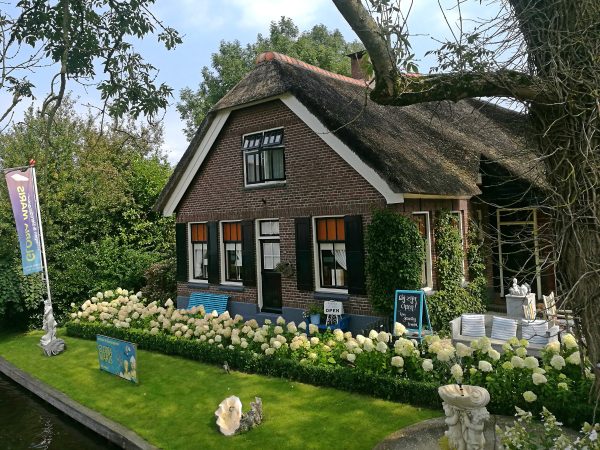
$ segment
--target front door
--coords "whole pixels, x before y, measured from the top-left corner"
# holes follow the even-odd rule
[[[259,243],[260,247],[261,275],[262,311],[269,312],[280,313],[282,309],[281,280],[281,274],[275,270],[280,262],[279,222],[276,220],[266,220],[264,221],[259,221]]]

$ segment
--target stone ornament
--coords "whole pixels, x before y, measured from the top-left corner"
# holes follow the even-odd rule
[[[40,340],[40,345],[43,351],[46,356],[55,356],[61,353],[65,350],[65,345],[64,340],[56,338],[56,322],[53,315],[51,300],[47,299],[44,302],[43,329],[46,332]]]
[[[443,401],[443,407],[446,417],[445,421],[449,428],[445,433],[447,437],[451,448],[459,450],[483,450],[485,444],[484,431],[485,423],[489,418],[489,413],[485,407],[490,401],[489,392],[484,388],[476,386],[452,384],[440,387],[438,392]]]
[[[242,433],[248,431],[261,423],[263,418],[262,401],[260,397],[255,397],[255,401],[250,403],[251,409],[248,413],[242,414],[242,404],[240,399],[236,396],[230,396],[221,402],[215,414],[218,417],[216,422],[219,427],[221,433],[226,436],[231,436],[238,433]]]
[[[518,296],[527,296],[530,292],[531,294],[531,288],[529,284],[525,283],[521,285],[518,285],[518,282],[516,278],[513,278],[512,282],[512,286],[509,289],[509,295]]]
[[[220,432],[226,436],[234,435],[240,426],[240,422],[242,414],[242,403],[238,396],[230,396],[221,402],[215,414],[217,417],[216,425],[219,426]]]

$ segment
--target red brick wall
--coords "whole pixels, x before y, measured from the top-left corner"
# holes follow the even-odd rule
[[[362,215],[365,230],[373,208],[385,206],[385,202],[382,196],[279,100],[232,112],[204,163],[177,209],[177,222],[278,218],[280,222],[280,241],[281,259],[296,265],[294,217],[331,215]],[[241,138],[244,134],[282,126],[284,130],[286,182],[284,186],[245,188]],[[297,291],[296,278],[282,278],[283,307],[304,308],[314,301],[314,292]],[[345,304],[345,312],[352,314],[372,314],[367,296],[353,296]],[[228,291],[234,301],[257,303],[257,289],[245,287],[243,292]],[[189,295],[190,289],[186,283],[178,283],[178,295]],[[217,286],[211,286],[209,290],[216,290]]]
[[[177,222],[185,222],[278,218],[280,222],[280,241],[281,259],[296,265],[294,218],[299,217],[333,215],[362,215],[364,231],[370,221],[372,209],[385,206],[384,198],[279,100],[232,112],[201,168],[177,209]],[[286,183],[282,186],[245,188],[241,135],[284,126]],[[435,239],[433,233],[437,210],[463,210],[463,228],[466,234],[469,214],[467,200],[406,199],[405,203],[390,206],[395,210],[407,215],[417,211],[430,211],[432,254],[435,262]],[[314,292],[297,291],[295,277],[282,279],[283,307],[304,308],[314,301]],[[373,311],[366,296],[353,296],[345,304],[345,311],[350,314],[371,315]],[[233,301],[257,303],[257,288],[245,287],[243,292],[229,291]],[[188,296],[192,290],[186,282],[178,284],[178,295]],[[210,290],[222,292],[225,287],[210,286]],[[437,284],[434,261],[433,279],[435,288]]]

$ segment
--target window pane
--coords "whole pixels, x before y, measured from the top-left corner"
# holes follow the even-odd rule
[[[327,232],[326,225],[327,227],[326,220],[324,219],[317,219],[317,240],[320,241],[326,241],[327,239]]]
[[[260,154],[262,155],[263,171],[263,178],[265,181],[272,180],[273,178],[272,169],[272,165],[271,156],[272,152],[268,151],[264,151]]]
[[[269,221],[261,221],[260,224],[260,234],[268,236],[272,234],[272,226],[273,222]]]
[[[208,264],[207,243],[195,243],[193,249],[194,253],[193,255],[194,269],[193,278],[198,279],[208,279]]]
[[[241,243],[228,243],[225,245],[226,267],[226,280],[231,281],[241,281],[242,256],[241,251]]]
[[[269,152],[272,154],[272,171],[273,179],[279,180],[284,178],[284,152],[281,148],[279,149],[275,149]]]
[[[335,241],[337,236],[336,231],[336,219],[332,218],[331,219],[327,219],[327,240],[331,241]]]
[[[247,183],[254,183],[258,181],[256,177],[256,173],[255,154],[246,154],[246,167]]]
[[[333,251],[325,248],[321,248],[320,254],[321,270],[321,285],[324,287],[332,287],[334,282],[335,270],[335,259]]]
[[[339,218],[337,219],[336,220],[336,230],[337,238],[336,240],[340,241],[344,241],[345,239],[345,235],[344,220],[343,218]]]

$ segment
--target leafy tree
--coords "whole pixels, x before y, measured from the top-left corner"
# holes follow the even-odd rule
[[[171,169],[160,149],[162,141],[161,130],[157,126],[139,128],[132,122],[114,122],[101,133],[98,126],[92,119],[79,117],[72,112],[70,100],[66,100],[62,108],[58,110],[50,136],[53,145],[45,145],[43,135],[47,123],[40,113],[29,111],[22,123],[16,124],[6,133],[0,136],[0,167],[22,166],[31,158],[36,160],[38,184],[53,299],[58,316],[70,302],[79,301],[97,290],[113,288],[120,286],[139,289],[144,285],[144,271],[152,264],[172,256],[174,245],[172,219],[163,217],[152,210],[153,203],[170,175]],[[11,279],[5,282],[14,292],[18,292],[14,281],[22,277],[15,251],[18,245],[10,204],[5,185],[0,182],[0,259],[4,264],[13,265]],[[0,318],[6,306],[11,299],[0,296]],[[38,274],[26,278],[39,278]]]
[[[68,81],[97,86],[104,104],[101,109],[113,117],[121,118],[127,113],[136,118],[139,114],[152,116],[167,105],[172,89],[155,81],[157,69],[145,61],[135,49],[133,41],[154,34],[167,49],[171,49],[182,41],[176,30],[163,24],[150,10],[155,0],[133,0],[117,1],[107,0],[85,1],[63,0],[56,1],[20,0],[16,6],[18,13],[17,17],[11,17],[5,12],[0,11],[0,89],[12,95],[12,102],[5,111],[0,112],[0,123],[11,118],[12,111],[23,99],[33,99],[36,86],[28,78],[28,74],[44,67],[56,67],[56,72],[49,84],[49,92],[42,102],[41,115],[47,120],[45,133],[48,134],[55,115],[64,100]]]
[[[316,25],[310,30],[300,33],[298,28],[291,19],[283,17],[277,22],[271,22],[269,36],[257,35],[256,42],[244,46],[237,40],[229,42],[221,41],[218,53],[212,53],[211,68],[204,66],[201,71],[202,81],[196,91],[188,87],[180,92],[181,102],[176,106],[181,116],[186,122],[185,135],[191,140],[201,122],[212,107],[252,69],[259,54],[266,51],[275,51],[334,72],[348,75],[350,71],[350,59],[345,56],[363,48],[358,42],[347,42],[339,30],[329,31],[325,25]]]
[[[393,302],[395,290],[400,289],[418,289],[421,285],[421,272],[425,257],[423,241],[415,223],[408,218],[388,209],[374,211],[372,221],[368,228],[366,242],[367,251],[366,272],[368,276],[368,292],[370,301],[376,310],[389,315],[393,313]]]
[[[365,45],[373,65],[377,83],[371,95],[373,100],[383,104],[403,105],[440,100],[458,100],[471,97],[506,97],[524,102],[530,119],[530,144],[537,149],[537,164],[542,167],[549,197],[541,204],[552,217],[556,272],[563,305],[572,309],[581,317],[579,332],[585,339],[585,348],[596,373],[595,394],[600,394],[600,270],[600,202],[598,198],[600,163],[600,110],[598,106],[600,79],[600,3],[596,0],[582,0],[575,5],[569,0],[511,0],[498,3],[500,13],[471,32],[464,32],[461,23],[453,41],[447,41],[436,51],[442,72],[416,77],[407,76],[401,69],[406,69],[411,59],[409,38],[404,15],[399,14],[398,3],[385,0],[367,0],[366,4],[374,9],[372,15],[358,0],[332,0]],[[457,2],[457,10],[461,10],[462,2]]]

